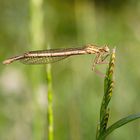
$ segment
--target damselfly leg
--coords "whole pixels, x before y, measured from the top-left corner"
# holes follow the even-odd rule
[[[110,54],[111,53],[103,54],[98,53],[95,58],[93,63],[92,70],[96,72],[94,73],[96,73],[100,76],[103,77],[106,75],[104,74],[96,68],[96,65],[99,64],[108,64],[108,61],[106,61],[107,58]]]

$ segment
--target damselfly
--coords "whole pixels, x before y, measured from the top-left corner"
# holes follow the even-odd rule
[[[30,51],[17,56],[12,57],[4,61],[3,60],[3,64],[9,64],[15,61],[19,61],[25,64],[43,64],[52,63],[66,58],[70,56],[76,55],[91,54],[95,54],[96,56],[94,60],[93,66],[93,70],[96,64],[104,63],[105,58],[109,55],[109,48],[106,46],[102,47],[98,47],[95,45],[93,45],[89,44],[85,46],[80,48],[75,48],[57,49],[44,50]]]

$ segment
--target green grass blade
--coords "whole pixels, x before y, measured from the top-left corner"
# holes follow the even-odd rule
[[[136,114],[130,115],[126,117],[121,119],[112,125],[108,128],[107,128],[105,133],[103,134],[102,138],[106,138],[111,132],[124,125],[130,122],[140,118],[140,113],[138,114]]]

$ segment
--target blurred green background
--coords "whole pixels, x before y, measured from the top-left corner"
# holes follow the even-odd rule
[[[110,107],[111,110],[109,124],[111,124],[121,118],[140,111],[140,52],[140,1],[136,0],[63,0],[59,1],[53,0],[44,1],[41,5],[41,0],[35,0],[36,8],[33,4],[33,0],[9,0],[0,0],[0,60],[1,62],[8,57],[22,53],[26,51],[47,48],[48,45],[52,48],[60,48],[79,47],[89,43],[101,46],[107,45],[111,48],[116,47],[116,53],[115,88]],[[54,140],[94,140],[99,119],[99,114],[100,106],[103,94],[103,79],[92,71],[92,67],[93,55],[72,57],[52,65],[53,92],[54,126]],[[6,66],[0,63],[0,140],[41,140],[46,139],[47,132],[46,127],[47,86],[45,66],[31,66],[18,63],[14,63]],[[120,128],[111,134],[107,139],[110,140],[140,140],[140,119]],[[99,67],[104,73],[106,65]]]

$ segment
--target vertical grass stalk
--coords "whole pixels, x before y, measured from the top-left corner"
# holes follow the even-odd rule
[[[46,72],[47,70],[47,76],[48,90],[47,100],[48,100],[47,115],[48,124],[47,122],[48,125],[47,130],[48,133],[47,140],[53,140],[53,130],[54,132],[53,123],[53,98],[52,83],[51,69],[51,65],[49,65],[51,64],[47,65]]]
[[[110,59],[109,65],[107,69],[106,75],[104,81],[104,94],[100,110],[100,122],[99,127],[97,131],[97,135],[96,139],[99,140],[105,140],[102,137],[102,135],[106,132],[109,116],[109,108],[108,106],[112,96],[112,93],[114,85],[113,76],[114,72],[115,58],[115,49],[113,49]]]
[[[31,46],[30,50],[43,49],[44,47],[45,42],[44,37],[44,27],[43,23],[44,19],[43,4],[43,0],[30,0],[30,42]],[[34,66],[32,66],[30,70],[31,79],[32,87],[33,102],[34,112],[33,129],[33,140],[41,140],[43,137],[43,131],[44,127],[43,122],[44,124],[43,118],[43,114],[42,110],[41,105],[39,102],[38,98],[40,97],[40,93],[38,93],[41,83],[43,80],[42,75],[41,77],[42,71],[42,67]]]

